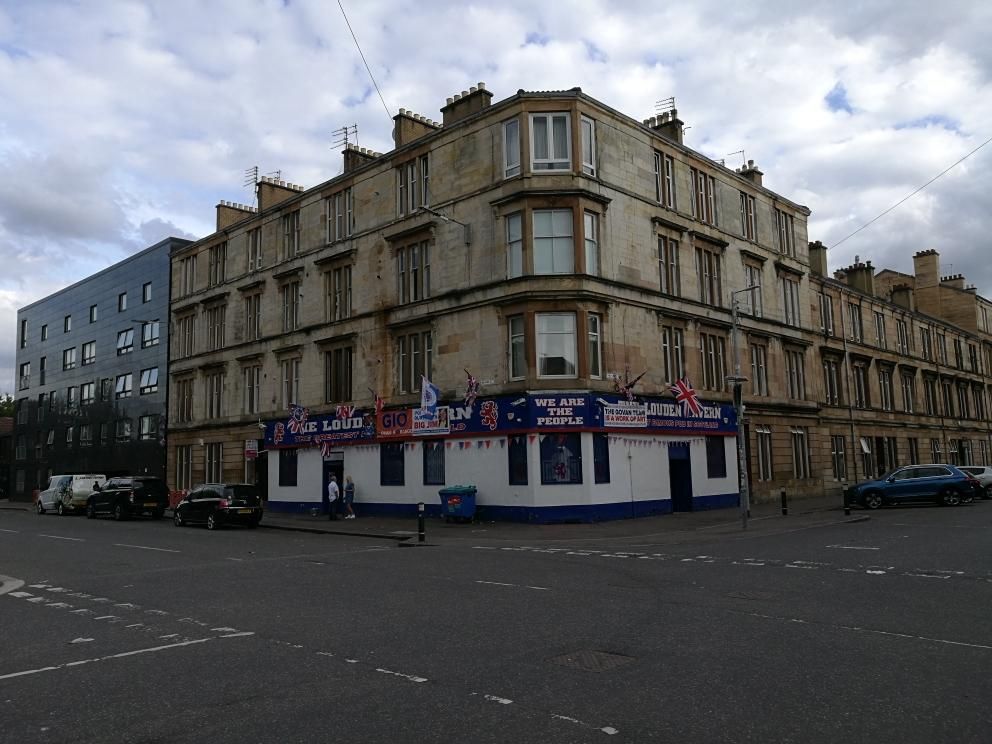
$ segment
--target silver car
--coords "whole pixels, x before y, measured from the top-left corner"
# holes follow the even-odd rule
[[[988,466],[960,466],[960,470],[976,478],[980,482],[982,489],[979,493],[983,499],[992,499],[992,467]]]

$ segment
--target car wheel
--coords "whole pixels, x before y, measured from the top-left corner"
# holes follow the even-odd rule
[[[38,515],[44,515],[46,511],[44,506],[39,496],[39,498],[36,503],[36,509]]]
[[[174,512],[174,516],[173,520],[175,527],[181,527],[184,525],[184,521],[180,512],[177,508]]]
[[[114,508],[113,514],[115,521],[123,521],[125,517],[124,510],[121,504],[117,503]]]
[[[866,509],[875,510],[881,507],[883,503],[883,499],[880,493],[876,492],[866,493],[863,499],[863,503]]]
[[[62,502],[59,502],[56,507],[56,511],[59,516],[64,516],[65,514],[65,510],[64,506]]]
[[[939,500],[941,505],[946,506],[955,506],[961,503],[961,498],[957,491],[949,488],[944,490],[940,493]]]
[[[209,516],[208,514],[206,525],[209,530],[216,530],[220,526],[218,521],[212,512]]]
[[[981,492],[982,498],[987,500],[992,498],[992,485],[985,487]]]
[[[86,515],[88,519],[95,519],[97,515],[96,512],[95,506],[93,502],[88,502],[86,509]]]

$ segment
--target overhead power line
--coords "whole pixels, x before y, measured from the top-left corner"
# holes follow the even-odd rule
[[[376,81],[368,64],[355,34],[351,26],[342,4],[340,0],[338,0],[338,4],[346,23],[373,84],[388,117],[392,119],[389,107],[386,104]]]
[[[835,248],[869,226],[879,219],[887,214],[940,178],[955,167],[970,157],[992,141],[991,137],[977,147],[915,190],[869,221],[839,241],[833,244],[832,248]]]

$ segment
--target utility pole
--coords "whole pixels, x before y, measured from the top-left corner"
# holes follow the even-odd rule
[[[744,425],[743,383],[748,381],[747,377],[742,376],[738,343],[738,324],[739,318],[738,295],[760,289],[760,285],[753,285],[746,288],[731,292],[732,322],[732,343],[734,358],[734,375],[726,378],[733,386],[733,395],[737,421],[737,436],[739,496],[742,524],[742,529],[747,529],[750,503],[749,496],[749,481],[747,470],[746,443]]]

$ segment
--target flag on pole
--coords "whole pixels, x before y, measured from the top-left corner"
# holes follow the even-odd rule
[[[477,379],[466,369],[465,370],[467,377],[467,383],[464,403],[467,407],[472,408],[480,390],[480,385]]]
[[[682,407],[683,415],[689,415],[698,416],[702,413],[702,408],[697,395],[688,379],[684,377],[671,385],[671,390],[675,397],[676,403]]]
[[[421,404],[421,409],[432,416],[436,416],[440,392],[439,388],[422,375]]]
[[[370,393],[372,393],[374,401],[374,410],[377,417],[382,411],[384,406],[384,402],[382,398],[375,391],[368,387]]]

